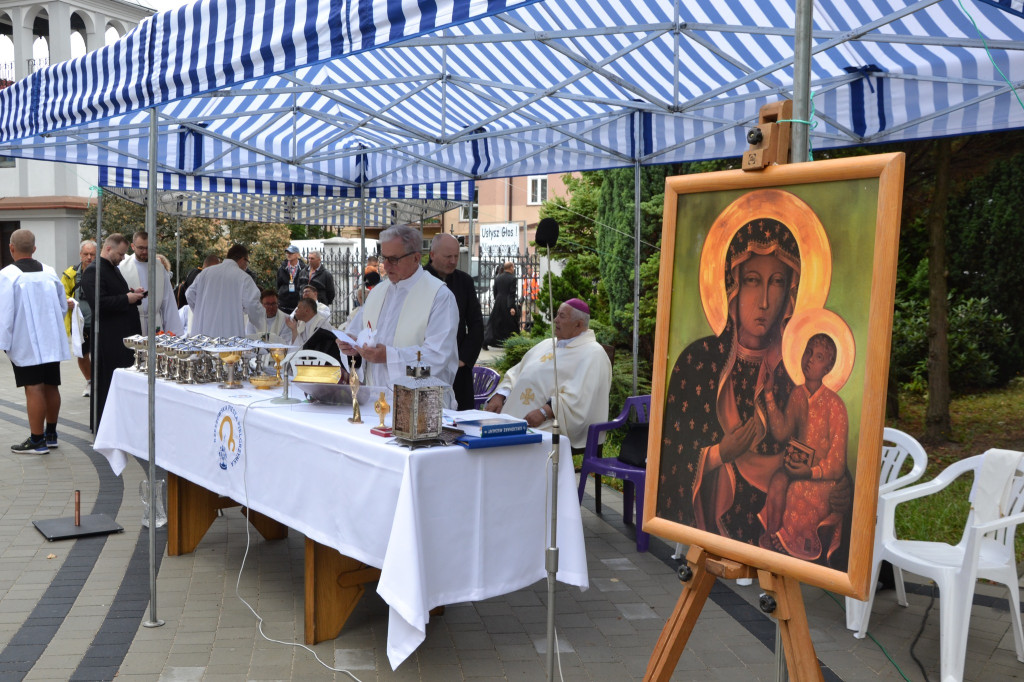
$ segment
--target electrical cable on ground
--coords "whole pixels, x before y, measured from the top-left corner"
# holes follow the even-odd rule
[[[905,682],[911,682],[911,681],[902,670],[882,644],[869,632],[865,634],[876,645],[895,668],[898,673]],[[838,606],[845,614],[845,607],[837,598],[833,593],[823,590]]]
[[[266,640],[270,642],[303,649],[311,653],[318,663],[330,671],[343,673],[356,682],[363,682],[349,670],[333,667],[324,662],[312,648],[304,644],[279,640],[268,636],[263,629],[264,619],[255,609],[240,593],[240,582],[251,545],[251,524],[249,520],[250,509],[248,494],[247,466],[248,462],[247,456],[243,456],[243,488],[245,501],[246,519],[246,545],[236,581],[235,592],[236,596],[250,611],[258,621],[258,632]],[[243,429],[249,408],[258,403],[272,400],[269,398],[246,405],[242,414],[241,425]]]
[[[912,659],[916,662],[922,673],[925,682],[929,680],[925,667],[921,660],[917,657],[914,651],[915,647],[919,640],[923,632],[930,612],[935,602],[935,583],[932,581],[930,599],[928,605],[925,610],[920,626],[910,646],[910,652]]]

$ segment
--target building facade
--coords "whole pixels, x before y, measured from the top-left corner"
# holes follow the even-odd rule
[[[130,31],[154,11],[131,2],[117,0],[39,1],[0,0],[0,88],[27,76],[35,70],[99,48]],[[8,245],[10,234],[21,227],[35,232],[37,244],[36,259],[61,270],[78,262],[80,222],[89,204],[95,200],[96,171],[93,167],[0,157],[0,255],[5,266],[10,260]]]

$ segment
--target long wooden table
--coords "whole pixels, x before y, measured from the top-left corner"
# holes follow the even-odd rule
[[[545,577],[550,440],[528,447],[467,450],[457,446],[410,451],[369,433],[370,424],[350,425],[346,408],[311,404],[275,405],[268,401],[279,393],[253,390],[225,391],[212,385],[182,386],[160,380],[156,388],[156,463],[168,471],[168,553],[173,556],[195,550],[219,509],[240,504],[247,508],[254,527],[267,539],[284,537],[290,527],[306,535],[306,641],[315,642],[336,637],[368,583],[378,580],[377,591],[390,607],[388,657],[395,668],[422,642],[432,607],[479,600],[518,590]],[[129,456],[148,457],[146,376],[130,371],[116,371],[94,448],[106,456],[116,474],[124,470]],[[583,534],[572,466],[559,467],[559,581],[586,588],[588,583]],[[562,462],[571,461],[563,440]]]

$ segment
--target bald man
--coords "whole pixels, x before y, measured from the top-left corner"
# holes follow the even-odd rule
[[[441,233],[433,237],[430,250],[429,262],[425,269],[431,274],[444,282],[454,295],[459,314],[457,341],[459,362],[453,385],[455,396],[459,410],[474,409],[473,369],[482,347],[484,330],[481,308],[471,276],[457,268],[460,246],[456,238],[449,234]]]
[[[18,229],[11,234],[9,247],[14,262],[0,270],[0,349],[6,351],[12,364],[17,387],[24,387],[30,432],[30,436],[22,443],[10,446],[12,452],[22,454],[46,454],[57,445],[56,424],[60,407],[60,362],[71,358],[63,320],[69,301],[65,294],[64,287],[53,269],[31,258],[36,250],[34,233],[26,229]]]

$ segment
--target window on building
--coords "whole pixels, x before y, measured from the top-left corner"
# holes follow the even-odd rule
[[[478,220],[479,214],[479,204],[478,189],[474,187],[473,201],[471,205],[462,205],[459,209],[459,222],[468,222],[470,219],[470,212],[472,212],[472,220]]]
[[[547,200],[547,184],[548,180],[546,175],[528,176],[528,196],[527,205],[538,205]]]

